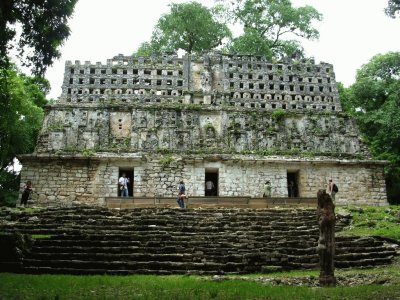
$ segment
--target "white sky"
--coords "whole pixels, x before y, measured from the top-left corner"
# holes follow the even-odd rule
[[[72,33],[61,49],[62,56],[47,72],[46,76],[51,84],[51,91],[48,98],[58,98],[61,94],[61,88],[63,77],[65,61],[70,60],[90,61],[94,63],[98,61],[105,63],[107,59],[119,54],[130,55],[137,49],[141,42],[149,40],[154,27],[160,16],[169,11],[168,4],[172,2],[187,2],[180,0],[149,0],[145,1],[123,0],[104,1],[94,0],[79,0],[75,8],[74,16],[69,22]],[[314,56],[317,63],[321,61],[333,64],[336,75],[336,80],[342,82],[347,86],[353,83],[357,69],[370,60],[375,54],[393,51],[400,51],[400,18],[392,19],[386,16],[383,11],[387,4],[387,0],[292,0],[293,6],[311,5],[323,14],[323,20],[315,24],[320,33],[320,40],[311,42],[307,41],[302,42],[308,56]],[[214,0],[197,0],[208,7],[214,6]]]

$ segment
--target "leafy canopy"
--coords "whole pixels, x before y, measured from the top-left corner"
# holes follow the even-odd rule
[[[18,154],[30,153],[34,150],[35,144],[43,119],[43,109],[41,108],[46,102],[44,91],[48,88],[48,82],[42,78],[29,77],[19,73],[12,65],[9,69],[3,70],[4,76],[0,76],[0,176],[0,205],[8,204],[9,205],[15,204],[15,200],[18,196],[19,178],[18,174],[12,170],[14,157]]]
[[[390,0],[388,1],[388,5],[385,9],[385,14],[392,18],[396,18],[396,16],[400,15],[400,0]]]
[[[49,82],[43,78],[48,66],[52,65],[54,60],[60,57],[59,49],[65,39],[69,36],[70,32],[67,22],[72,15],[77,0],[0,0],[0,7],[0,204],[9,203],[15,200],[18,194],[19,178],[18,174],[9,169],[13,166],[13,161],[17,154],[29,153],[33,151],[43,117],[42,107],[46,104],[45,94],[49,91]],[[10,63],[10,51],[15,51],[22,65],[30,68],[35,77],[29,77],[22,74]]]
[[[23,65],[31,68],[34,75],[43,75],[47,67],[51,65],[54,60],[60,57],[59,48],[63,42],[70,34],[70,30],[67,24],[68,18],[72,16],[73,10],[77,0],[0,0],[0,69],[7,69],[9,65],[9,59],[8,54],[11,49],[16,49]],[[17,43],[16,41],[17,33],[16,28],[21,28],[21,34]]]
[[[313,27],[312,22],[321,20],[322,16],[317,10],[310,6],[294,8],[289,0],[216,0],[217,5],[211,9],[207,8],[196,2],[177,4],[170,4],[171,11],[160,18],[153,32],[151,42],[145,42],[141,44],[135,54],[140,55],[149,55],[155,53],[176,51],[182,49],[189,53],[207,51],[214,49],[222,45],[225,51],[256,55],[263,55],[270,59],[278,59],[284,56],[303,56],[303,49],[299,41],[292,38],[318,39],[320,33]],[[237,23],[243,26],[243,34],[234,38],[226,24],[234,25]]]
[[[180,4],[174,3],[170,4],[170,13],[161,16],[153,32],[151,43],[143,43],[139,49],[141,53],[165,51],[176,51],[181,49],[189,53],[206,51],[217,47],[223,43],[223,40],[231,35],[230,31],[226,25],[217,21],[213,15],[213,11],[197,2],[189,2]]]
[[[366,64],[359,69],[356,76],[356,82],[344,94],[345,104],[344,108],[354,114],[358,121],[360,128],[366,139],[375,157],[379,159],[386,159],[391,162],[386,169],[389,196],[394,195],[400,196],[400,86],[400,52],[391,52],[384,54],[379,54],[375,56]],[[341,99],[343,94],[342,90]]]
[[[274,57],[277,58],[287,55],[299,54],[303,52],[299,42],[287,37],[299,37],[309,39],[317,39],[319,36],[319,31],[312,26],[312,22],[322,20],[322,15],[314,8],[310,6],[305,6],[297,8],[293,7],[290,0],[240,0],[236,1],[228,0],[219,0],[225,3],[226,10],[228,15],[234,22],[238,22],[243,25],[243,34],[233,40],[228,50],[232,51],[250,54],[264,55],[270,58]]]
[[[41,108],[46,102],[45,95],[36,83],[36,78],[26,76],[20,73],[14,68],[7,70],[7,77],[0,79],[0,89],[5,89],[9,91],[9,97],[2,98],[0,105],[0,170],[6,168],[13,160],[16,154],[28,153],[33,151],[38,133],[40,129],[43,118],[43,109]]]
[[[150,56],[154,53],[158,53],[160,49],[155,45],[154,45],[150,42],[142,42],[139,47],[134,54],[134,55],[141,56]]]

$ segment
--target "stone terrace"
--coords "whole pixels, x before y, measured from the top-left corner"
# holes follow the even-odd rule
[[[213,208],[184,210],[165,208],[154,208],[123,210],[116,210],[79,206],[67,208],[49,208],[31,213],[2,211],[0,218],[0,245],[5,253],[0,260],[0,269],[4,271],[31,273],[102,274],[236,274],[244,273],[265,272],[274,270],[311,269],[318,268],[318,256],[315,251],[319,234],[314,209],[219,209]],[[376,238],[337,237],[336,268],[363,267],[384,264],[390,264],[396,252],[393,247]],[[32,235],[33,239],[25,235],[25,249],[21,251],[14,248],[7,233],[17,233]],[[344,219],[337,222],[337,231],[345,224]],[[22,249],[21,240],[19,235],[18,248]]]

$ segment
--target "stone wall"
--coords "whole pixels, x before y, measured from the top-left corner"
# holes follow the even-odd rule
[[[24,171],[22,175],[22,181],[31,180],[35,183],[35,190],[40,192],[34,197],[38,204],[52,204],[69,205],[81,203],[104,205],[106,197],[117,197],[117,183],[120,169],[133,171],[133,197],[176,197],[178,181],[184,180],[189,195],[196,196],[204,196],[205,170],[211,168],[218,171],[218,196],[239,196],[262,197],[264,182],[270,179],[272,187],[272,197],[288,197],[287,180],[287,172],[294,172],[297,177],[299,197],[314,197],[318,189],[325,188],[328,179],[332,178],[338,185],[340,190],[336,197],[336,203],[341,204],[366,204],[383,205],[387,203],[382,166],[375,164],[371,165],[361,162],[333,160],[319,161],[308,159],[293,159],[289,161],[283,157],[266,159],[261,159],[245,157],[238,157],[234,160],[230,159],[216,162],[199,157],[188,157],[174,156],[168,165],[162,164],[164,157],[154,157],[126,160],[115,158],[112,161],[86,158],[82,159],[62,157],[58,160],[48,160],[44,164],[44,159],[39,157],[24,163]]]
[[[153,107],[136,108],[132,107],[124,107],[122,111],[117,111],[112,107],[99,108],[53,107],[46,115],[37,147],[38,153],[81,152],[88,150],[95,152],[112,152],[120,150],[133,152],[144,151],[199,153],[200,152],[223,153],[258,153],[264,155],[302,153],[310,155],[322,155],[369,157],[368,150],[359,138],[359,133],[353,120],[343,113],[332,115],[319,112],[305,113],[280,111],[266,112],[248,110],[169,108],[157,109]]]
[[[287,59],[274,64],[261,56],[238,55],[227,55],[216,53],[211,53],[201,56],[187,55],[181,58],[174,55],[168,55],[148,57],[137,57],[120,55],[108,60],[106,64],[99,63],[93,64],[88,60],[82,65],[80,61],[66,62],[61,102],[70,103],[100,103],[104,102],[121,103],[160,103],[174,101],[178,103],[255,108],[263,110],[278,109],[341,111],[341,106],[338,96],[333,65],[322,62],[318,65],[311,59],[295,60]]]

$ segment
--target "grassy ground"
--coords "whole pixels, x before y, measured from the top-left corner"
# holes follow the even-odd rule
[[[367,206],[358,207],[350,206],[339,206],[335,212],[344,213],[350,212],[353,218],[351,225],[338,235],[359,235],[363,236],[372,235],[376,235],[388,237],[400,240],[400,206],[383,206],[385,207]]]
[[[269,275],[254,274],[243,276],[218,277],[218,281],[211,277],[197,276],[149,276],[145,275],[125,276],[81,276],[59,275],[27,275],[0,273],[0,300],[7,299],[150,299],[264,299],[339,299],[365,299],[384,300],[400,299],[400,265],[398,261],[390,266],[368,269],[336,270],[335,274],[338,279],[339,285],[333,288],[323,288],[315,286],[289,286],[284,284],[292,279],[310,279],[315,282],[319,275],[318,271],[302,271],[267,274]],[[337,212],[351,212],[353,220],[350,226],[340,234],[345,235],[380,235],[400,240],[400,206],[380,207],[362,207],[362,210],[354,207],[337,207]],[[369,278],[369,275],[376,279],[369,281],[363,281],[358,278]],[[273,282],[281,282],[281,285],[271,285],[271,278]],[[35,238],[44,238],[48,237],[39,235]]]
[[[338,286],[334,288],[327,288],[304,286],[289,286],[283,285],[273,286],[267,283],[262,283],[263,275],[256,274],[244,277],[239,276],[225,280],[214,280],[210,277],[192,276],[151,276],[145,275],[123,276],[80,276],[58,275],[23,275],[0,273],[0,299],[134,299],[272,299],[372,299],[377,300],[382,299],[400,299],[400,267],[398,265],[385,268],[376,268],[369,270],[337,271],[336,277],[345,276],[350,277],[362,274],[378,274],[386,278],[391,278],[389,284],[386,280],[385,285],[375,284],[348,286]],[[267,278],[313,277],[318,278],[318,271],[270,274]]]

